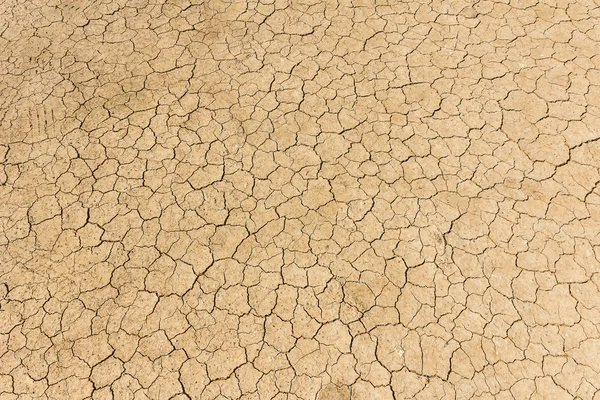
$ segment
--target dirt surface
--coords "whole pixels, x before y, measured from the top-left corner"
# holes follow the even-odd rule
[[[447,1],[347,0],[3,0],[0,5],[0,399],[102,399],[387,400],[414,399],[600,399],[600,2],[585,0]]]

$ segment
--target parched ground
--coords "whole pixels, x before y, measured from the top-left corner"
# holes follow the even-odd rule
[[[433,1],[413,0],[3,0],[0,4],[0,399],[224,400],[600,399],[600,2],[596,0]]]

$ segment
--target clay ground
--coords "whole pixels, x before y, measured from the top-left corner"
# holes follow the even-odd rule
[[[416,0],[2,0],[0,8],[0,400],[24,399],[211,400],[600,399],[600,3],[596,0],[425,1]]]

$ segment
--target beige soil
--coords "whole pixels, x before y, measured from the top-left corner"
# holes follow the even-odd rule
[[[600,399],[600,2],[591,0],[430,1],[418,0],[5,0],[0,2],[0,400],[27,399],[209,400]]]

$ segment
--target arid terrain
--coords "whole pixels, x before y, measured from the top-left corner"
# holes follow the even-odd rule
[[[447,0],[4,0],[0,2],[0,400],[51,399],[78,400],[388,400],[497,399],[536,400],[600,400],[600,0]]]

